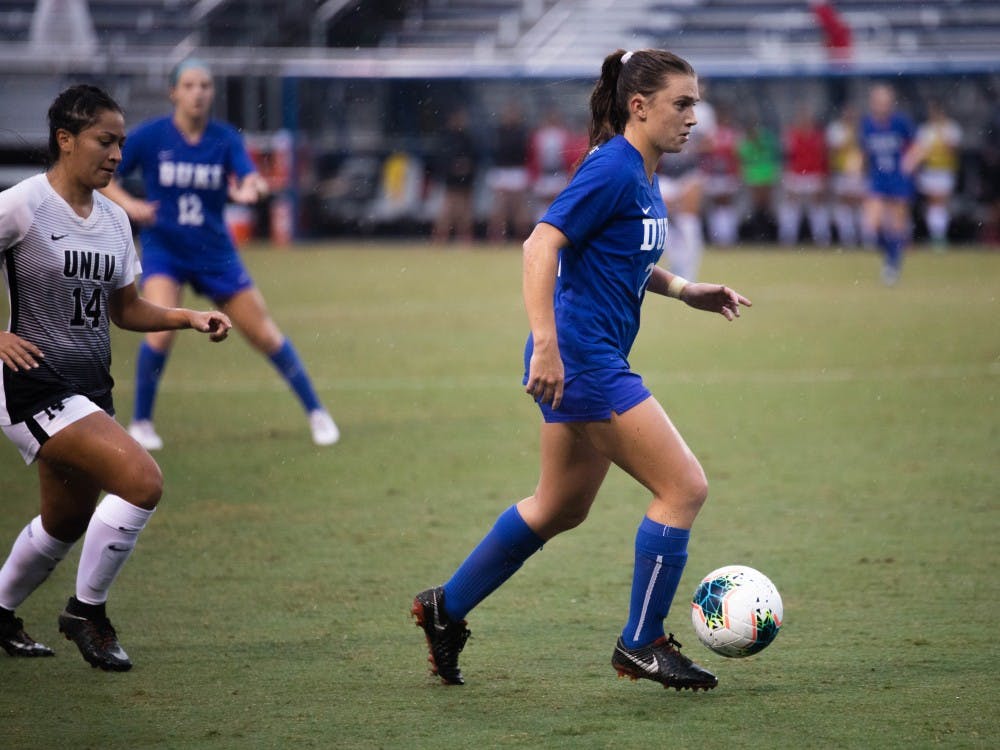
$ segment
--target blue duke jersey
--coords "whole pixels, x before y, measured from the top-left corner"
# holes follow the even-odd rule
[[[168,253],[193,268],[209,269],[227,265],[229,257],[236,251],[223,219],[223,212],[227,199],[229,175],[242,178],[256,170],[237,131],[227,124],[211,120],[198,143],[190,144],[178,130],[169,115],[142,124],[127,136],[119,169],[120,176],[126,176],[139,167],[148,200],[158,203],[156,223],[140,231],[144,252]]]
[[[888,121],[882,122],[867,116],[863,119],[861,126],[861,144],[867,160],[870,187],[874,192],[905,197],[911,190],[911,179],[902,171],[902,160],[914,137],[914,129],[910,121],[903,115],[897,113],[892,115]]]
[[[667,235],[667,215],[656,178],[648,180],[640,153],[622,136],[617,136],[590,152],[568,185],[540,219],[563,232],[571,243],[561,250],[554,302],[559,347],[567,378],[579,372],[607,368],[628,368],[627,358],[639,328],[641,306],[652,271],[664,251]],[[529,360],[533,342],[529,335],[525,359]]]
[[[85,396],[112,413],[111,398],[112,387],[108,300],[113,292],[131,284],[140,269],[127,216],[120,207],[96,192],[92,212],[86,219],[79,217],[51,186],[46,175],[42,173],[0,193],[0,267],[6,279],[10,302],[10,331],[37,346],[44,353],[38,368],[15,372],[2,365],[0,384],[0,426],[22,421],[42,408],[75,393]]]

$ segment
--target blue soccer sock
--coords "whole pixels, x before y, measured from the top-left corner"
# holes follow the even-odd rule
[[[892,232],[883,232],[880,236],[879,244],[884,256],[886,265],[894,270],[898,271],[901,267],[905,242],[903,236]]]
[[[687,560],[687,546],[691,530],[661,525],[645,516],[637,532],[635,543],[635,565],[630,603],[629,620],[621,634],[627,648],[643,647],[665,635],[663,622],[668,613]]]
[[[151,420],[159,382],[163,372],[167,358],[167,352],[161,352],[154,349],[144,340],[140,345],[137,356],[136,367],[136,379],[133,417],[133,421]]]
[[[308,413],[323,408],[315,392],[310,379],[300,358],[290,341],[286,338],[278,351],[268,357],[271,362],[293,390]]]
[[[444,607],[449,617],[454,620],[462,620],[470,611],[516,572],[529,557],[542,547],[543,541],[523,520],[515,504],[500,515],[492,529],[474,549],[444,586]]]

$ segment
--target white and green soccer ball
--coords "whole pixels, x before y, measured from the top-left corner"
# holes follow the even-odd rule
[[[698,638],[710,650],[727,657],[743,657],[758,653],[773,641],[782,625],[783,609],[781,597],[773,583],[762,573],[751,567],[739,565],[728,565],[715,570],[704,577],[694,593],[692,604],[692,622]]]

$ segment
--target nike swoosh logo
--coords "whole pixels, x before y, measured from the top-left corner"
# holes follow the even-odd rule
[[[652,664],[647,663],[635,657],[626,651],[621,650],[621,653],[629,660],[638,666],[646,672],[651,674],[655,674],[659,672],[659,666],[657,661],[654,656]]]
[[[50,235],[52,241],[57,241],[62,239],[68,236],[68,234],[57,235],[53,233],[53,234]]]
[[[641,209],[644,215],[648,215],[652,208],[652,205],[649,206]]]

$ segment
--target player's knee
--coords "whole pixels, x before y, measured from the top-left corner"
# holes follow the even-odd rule
[[[565,509],[561,512],[556,520],[556,524],[559,533],[571,530],[579,526],[585,521],[589,514],[589,506],[585,508],[571,508]]]
[[[154,462],[151,468],[147,468],[138,474],[132,481],[127,493],[123,494],[123,498],[130,503],[146,510],[152,510],[156,508],[162,496],[163,488],[163,474]]]
[[[693,461],[678,484],[676,496],[678,501],[687,509],[695,513],[700,509],[707,499],[708,495],[708,481],[703,469],[697,461]]]

